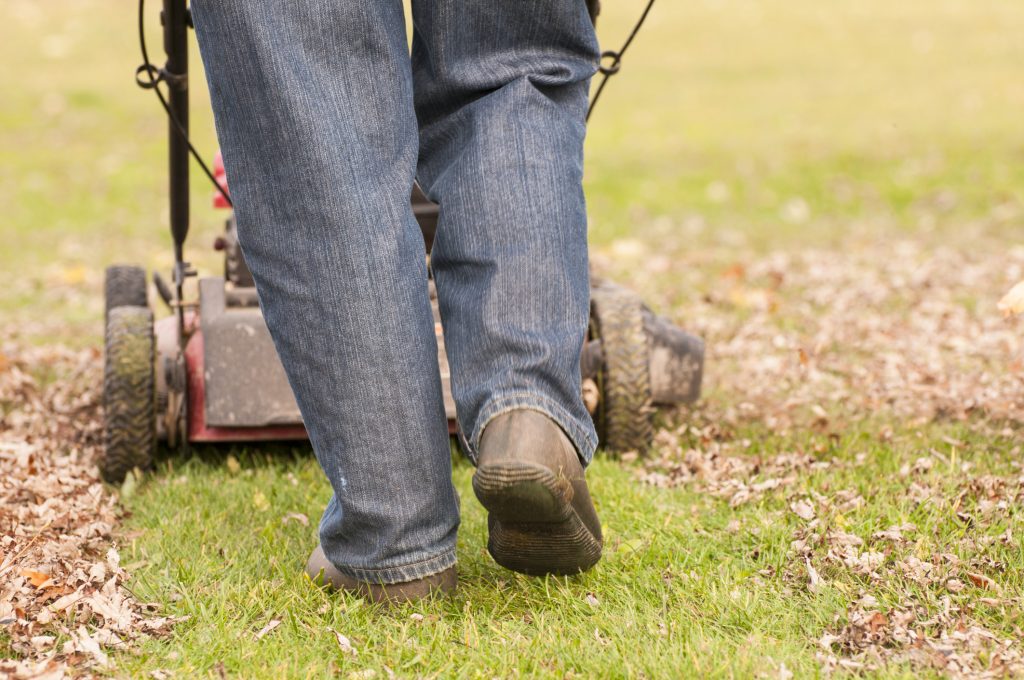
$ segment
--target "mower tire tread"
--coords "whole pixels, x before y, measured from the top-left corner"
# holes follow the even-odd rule
[[[592,313],[602,346],[603,366],[600,384],[602,393],[596,420],[602,445],[608,451],[614,453],[637,451],[641,454],[645,453],[653,441],[653,408],[650,384],[648,340],[644,328],[644,303],[635,293],[612,284],[603,284],[592,289]]]
[[[102,477],[108,482],[119,483],[135,468],[145,469],[151,466],[156,442],[155,380],[154,354],[155,348],[153,316],[149,308],[138,306],[121,306],[110,310],[106,328],[103,396],[105,413],[104,448],[99,467]]]
[[[123,306],[144,307],[148,306],[146,272],[142,267],[127,265],[114,265],[107,268],[105,274],[105,312],[108,317],[111,310]]]

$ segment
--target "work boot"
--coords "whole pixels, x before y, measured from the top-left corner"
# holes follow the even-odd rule
[[[326,558],[321,545],[318,545],[309,558],[305,571],[306,575],[317,585],[323,585],[336,590],[343,590],[357,594],[375,603],[393,604],[417,601],[439,593],[447,595],[455,591],[457,578],[455,566],[423,578],[407,582],[388,584],[376,584],[359,581],[343,574]]]
[[[488,550],[497,563],[513,571],[533,575],[556,574],[561,575],[576,574],[590,568],[600,559],[602,547],[601,527],[584,478],[583,466],[572,443],[557,424],[541,412],[522,409],[496,416],[484,429],[478,452],[478,466],[473,478],[474,492],[488,512],[489,541]]]

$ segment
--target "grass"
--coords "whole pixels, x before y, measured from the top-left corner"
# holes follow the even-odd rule
[[[663,490],[636,483],[634,466],[600,458],[589,472],[607,535],[607,552],[597,570],[574,579],[528,579],[500,570],[485,553],[485,517],[469,489],[470,469],[459,461],[454,472],[465,514],[459,547],[461,586],[455,599],[381,613],[349,597],[325,595],[300,578],[300,565],[315,543],[315,524],[330,491],[308,450],[235,448],[240,470],[224,465],[228,450],[203,449],[187,460],[169,458],[128,497],[122,561],[132,567],[136,594],[188,619],[166,640],[148,641],[137,654],[120,654],[113,674],[139,677],[160,669],[177,676],[302,677],[391,671],[403,677],[779,675],[781,664],[801,678],[821,673],[817,641],[846,620],[848,604],[865,591],[890,608],[909,598],[934,613],[942,608],[943,588],[889,580],[879,583],[832,566],[818,566],[826,586],[812,594],[789,546],[801,524],[787,508],[792,495],[857,490],[868,503],[848,513],[830,512],[828,521],[862,537],[909,520],[919,527],[915,541],[886,555],[888,562],[951,551],[1003,565],[992,573],[1009,597],[1024,589],[1020,549],[993,541],[980,554],[967,552],[963,539],[1024,532],[1019,511],[969,529],[955,514],[978,500],[962,493],[962,475],[941,464],[914,479],[938,489],[939,502],[910,503],[900,469],[933,449],[950,456],[950,439],[967,443],[957,454],[977,471],[1010,475],[1019,453],[1013,437],[987,435],[946,423],[862,423],[829,437],[809,431],[776,436],[755,425],[732,438],[751,442],[744,456],[807,450],[840,466],[801,474],[796,489],[780,489],[739,508],[692,485]],[[966,244],[1018,237],[1024,202],[1024,80],[1024,5],[993,0],[818,3],[808,0],[661,2],[606,93],[589,134],[586,177],[594,252],[627,284],[635,272],[616,262],[616,249],[629,240],[669,244],[689,259],[641,287],[672,314],[675,296],[708,294],[741,252],[843,244],[898,234],[926,242]],[[10,0],[1,30],[0,197],[2,204],[0,263],[9,283],[0,292],[0,314],[21,342],[97,345],[101,335],[101,268],[118,260],[167,269],[171,261],[164,193],[164,122],[152,97],[131,84],[136,57],[133,8],[85,0]],[[208,249],[223,216],[205,205],[210,188],[193,172],[194,220],[190,255],[204,272],[218,271],[217,255]],[[970,584],[952,600],[999,636],[1019,636],[1024,620],[1011,605],[978,605],[982,592]],[[606,48],[618,46],[643,4],[638,0],[607,0],[600,33]],[[193,76],[193,131],[198,147],[212,152],[215,143],[204,85],[198,67]],[[884,674],[897,677],[938,672],[894,665]],[[716,404],[742,399],[709,386],[708,399]],[[349,637],[359,655],[343,654],[332,630]],[[258,641],[254,634],[275,617],[283,624]],[[292,511],[309,517],[310,526],[282,519]],[[159,46],[153,2],[151,47]]]
[[[817,640],[843,616],[851,593],[870,592],[887,608],[906,600],[907,584],[878,585],[842,570],[821,571],[829,586],[816,594],[780,576],[790,564],[789,545],[800,522],[787,508],[787,493],[780,490],[758,502],[732,509],[726,500],[688,489],[656,489],[636,484],[629,466],[601,459],[591,469],[592,486],[607,533],[606,555],[597,569],[578,578],[529,579],[498,568],[485,553],[486,516],[471,495],[469,465],[457,462],[455,477],[464,505],[459,549],[461,586],[453,600],[406,606],[384,613],[354,598],[324,594],[300,577],[302,561],[315,544],[315,529],[284,519],[291,512],[316,518],[330,491],[308,451],[240,452],[240,470],[226,473],[222,452],[208,450],[186,462],[170,461],[129,502],[133,539],[122,548],[122,560],[137,563],[134,590],[141,597],[165,602],[174,613],[192,617],[178,626],[172,640],[147,642],[140,656],[120,657],[121,671],[133,676],[158,667],[185,678],[220,672],[252,677],[312,677],[370,671],[420,677],[669,676],[749,677],[777,673],[781,663],[802,678],[818,673]],[[783,439],[745,432],[754,443],[748,453],[767,457],[800,447],[847,466],[809,474],[800,481],[799,492],[829,494],[839,489],[854,489],[870,501],[862,507],[828,518],[849,532],[865,537],[896,524],[915,522],[920,539],[906,551],[920,556],[954,549],[969,531],[947,504],[916,506],[907,499],[907,482],[897,471],[921,452],[921,433],[900,432],[885,446],[871,429],[849,432],[837,441],[814,435]],[[983,440],[956,428],[943,428],[946,437],[972,437],[974,446],[964,455],[982,469],[1005,473],[1012,439]],[[1011,566],[1000,579],[1008,592],[1023,588],[1019,548],[994,544],[987,557]],[[1012,606],[986,611],[985,622],[998,634],[1011,636],[1023,620]],[[961,482],[956,470],[935,469],[914,481],[934,484],[952,503]],[[922,589],[914,595],[922,605],[939,612],[944,589]],[[341,652],[332,631],[348,636],[359,655]],[[258,642],[254,635],[273,618],[283,622]],[[999,536],[1007,527],[998,523],[975,535]],[[1024,529],[1019,511],[1007,524],[1017,533]],[[957,603],[979,598],[978,589],[959,595]],[[852,465],[857,453],[867,454],[870,466]],[[890,674],[912,676],[909,668],[894,666]]]

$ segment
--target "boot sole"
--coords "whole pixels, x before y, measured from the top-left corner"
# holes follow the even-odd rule
[[[600,559],[602,546],[572,508],[573,488],[568,480],[558,477],[545,467],[526,463],[504,463],[478,468],[472,480],[475,494],[489,513],[489,533],[488,550],[498,564],[511,570],[530,575],[573,575],[589,569]]]

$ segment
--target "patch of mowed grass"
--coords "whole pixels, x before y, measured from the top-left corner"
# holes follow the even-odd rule
[[[330,492],[309,454],[277,459],[254,453],[241,453],[243,471],[231,477],[217,459],[194,460],[152,480],[129,504],[133,514],[127,530],[140,534],[122,548],[124,561],[145,561],[131,587],[141,597],[165,602],[170,612],[193,617],[178,626],[171,641],[149,643],[141,657],[118,659],[124,672],[135,673],[165,667],[189,675],[209,672],[222,662],[229,673],[274,677],[319,676],[335,665],[343,671],[371,668],[383,675],[385,666],[402,675],[565,675],[661,675],[674,669],[692,669],[713,674],[748,673],[761,666],[764,653],[800,659],[804,636],[779,636],[772,623],[785,613],[783,598],[766,588],[753,588],[732,605],[727,595],[758,568],[736,545],[703,539],[705,518],[693,512],[704,500],[692,494],[643,488],[632,482],[628,468],[599,460],[590,475],[607,533],[606,557],[595,571],[576,578],[531,579],[500,569],[485,553],[485,515],[469,489],[470,467],[459,463],[454,476],[464,503],[459,549],[460,589],[453,600],[404,607],[382,613],[352,597],[322,593],[301,576],[302,563],[316,542],[314,524]],[[350,637],[360,654],[352,659],[340,650],[331,629]],[[257,642],[253,636],[271,617],[285,620],[278,630]],[[765,639],[756,656],[743,654],[743,640],[753,633]],[[313,520],[310,527],[281,521],[288,512],[302,512]],[[271,508],[255,511],[253,498],[263,493]],[[790,625],[802,628],[811,622],[790,616]],[[811,658],[801,659],[809,671]]]
[[[176,626],[170,639],[145,643],[139,655],[118,655],[118,672],[137,676],[159,668],[187,677],[225,673],[242,677],[307,677],[372,670],[383,678],[388,669],[402,676],[630,676],[667,677],[689,674],[736,678],[777,672],[781,664],[803,677],[819,672],[817,639],[844,623],[846,608],[862,591],[874,594],[884,609],[914,603],[937,613],[947,592],[889,578],[880,583],[831,566],[820,567],[825,586],[816,594],[807,590],[802,560],[793,556],[790,544],[802,522],[787,508],[793,497],[853,490],[865,497],[863,506],[822,518],[831,525],[869,540],[874,533],[909,521],[917,526],[910,545],[887,559],[955,552],[964,560],[987,558],[1002,567],[991,575],[1007,593],[1021,592],[1024,567],[1019,548],[994,541],[981,553],[961,549],[960,540],[1024,531],[1018,508],[992,524],[965,525],[956,512],[972,513],[974,500],[959,495],[964,479],[958,464],[968,460],[979,472],[1013,474],[1012,438],[982,438],[957,424],[897,432],[887,444],[878,439],[879,426],[864,423],[836,439],[808,433],[779,438],[757,430],[738,433],[752,441],[744,456],[813,450],[832,467],[802,474],[797,482],[737,508],[694,487],[660,489],[636,483],[633,467],[600,457],[588,473],[606,533],[605,556],[595,569],[579,577],[535,579],[498,568],[485,552],[486,516],[470,490],[471,467],[457,460],[454,480],[462,498],[463,523],[458,546],[460,585],[454,598],[381,611],[350,596],[326,593],[312,586],[300,573],[316,541],[316,521],[331,492],[309,451],[234,449],[242,468],[231,473],[223,450],[206,449],[186,461],[170,459],[127,501],[131,514],[121,548],[122,562],[133,565],[130,587],[141,599],[160,602],[168,614],[191,617]],[[972,618],[999,635],[1010,636],[1022,623],[1019,611],[1007,605],[973,608]],[[899,471],[933,449],[949,457],[950,441],[968,442],[951,464],[905,478]],[[911,481],[936,487],[935,503],[915,504],[906,494]],[[961,607],[989,594],[969,586],[952,598]],[[359,654],[351,656],[339,647],[333,631],[349,637]],[[258,641],[254,635],[275,617],[283,624]],[[299,512],[311,519],[308,527],[285,517]],[[893,665],[886,673],[907,674],[911,669]]]

